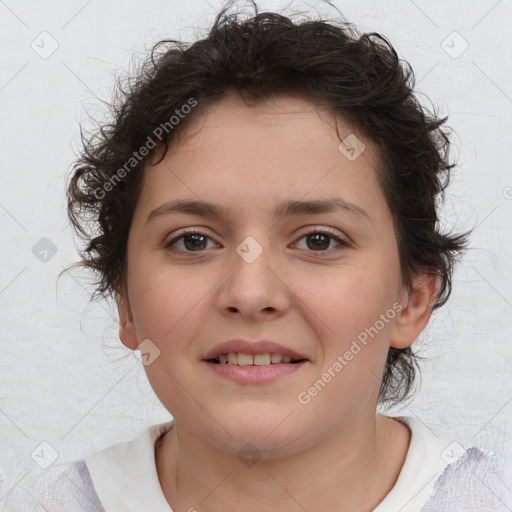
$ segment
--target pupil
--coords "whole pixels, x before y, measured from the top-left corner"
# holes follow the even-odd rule
[[[319,233],[317,234],[309,235],[307,240],[314,240],[313,244],[314,248],[319,249],[324,249],[328,248],[329,244],[329,240],[328,240],[330,237],[324,234]]]
[[[204,245],[205,241],[204,242],[205,237],[203,235],[197,234],[193,234],[191,235],[187,235],[184,240],[186,245],[187,249],[200,248],[200,249],[205,248],[196,244],[191,245],[186,242],[193,239],[196,243],[198,240],[200,244],[201,243],[200,239],[203,239],[202,242]]]

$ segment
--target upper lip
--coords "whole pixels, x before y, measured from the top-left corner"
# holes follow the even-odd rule
[[[308,359],[299,353],[276,342],[268,340],[264,340],[232,339],[218,344],[215,347],[205,354],[204,359],[207,360],[218,358],[219,355],[226,354],[231,352],[236,353],[256,354],[271,353],[278,353],[284,356],[288,356],[295,360]]]

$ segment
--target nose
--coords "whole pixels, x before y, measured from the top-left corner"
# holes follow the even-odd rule
[[[271,248],[261,246],[254,237],[247,237],[236,249],[236,254],[233,254],[232,267],[221,282],[216,304],[221,314],[231,316],[236,314],[246,319],[254,322],[282,316],[289,307],[291,291],[283,267],[279,259],[271,254]]]

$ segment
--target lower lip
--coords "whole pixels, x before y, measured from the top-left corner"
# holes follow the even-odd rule
[[[219,375],[241,383],[254,383],[267,382],[299,371],[305,366],[308,361],[293,363],[272,363],[268,365],[263,365],[259,366],[255,365],[242,366],[231,364],[220,364],[204,361],[212,370]]]

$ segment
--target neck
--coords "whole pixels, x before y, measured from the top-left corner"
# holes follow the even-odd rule
[[[212,512],[226,512],[239,509],[262,512],[281,510],[314,510],[320,512],[335,510],[371,510],[377,506],[394,486],[406,457],[410,440],[410,433],[407,426],[385,416],[377,415],[368,420],[345,426],[313,446],[298,453],[275,459],[261,459],[253,464],[243,464],[239,457],[219,450],[196,436],[176,420],[173,428],[158,440],[155,446],[156,467],[163,493],[173,510]]]

